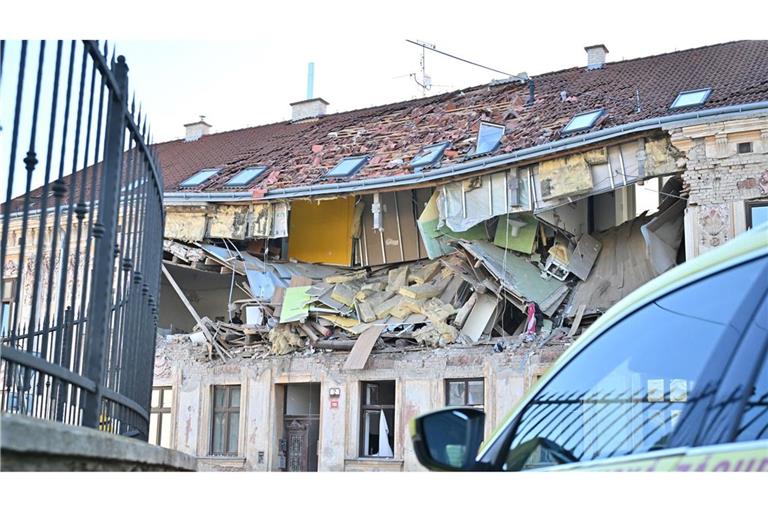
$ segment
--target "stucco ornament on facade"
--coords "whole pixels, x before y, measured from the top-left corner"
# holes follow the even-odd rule
[[[703,246],[716,247],[721,245],[729,240],[728,227],[730,220],[729,210],[727,205],[722,204],[702,208],[699,213],[699,225],[701,229],[701,243]]]

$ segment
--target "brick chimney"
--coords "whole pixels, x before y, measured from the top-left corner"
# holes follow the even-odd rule
[[[289,103],[292,108],[292,122],[294,122],[318,118],[325,115],[327,106],[330,104],[320,97]]]
[[[603,67],[605,63],[608,51],[607,47],[602,44],[585,47],[588,59],[587,68],[589,70],[599,69]]]
[[[212,126],[204,121],[205,117],[204,115],[200,115],[200,120],[192,123],[185,124],[184,126],[186,131],[185,136],[185,141],[188,142],[194,141],[199,139],[203,136],[208,134]]]

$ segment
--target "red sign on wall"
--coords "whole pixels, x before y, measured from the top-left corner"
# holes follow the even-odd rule
[[[337,399],[331,399],[330,402],[330,407],[333,409],[337,409],[339,405],[339,400]]]

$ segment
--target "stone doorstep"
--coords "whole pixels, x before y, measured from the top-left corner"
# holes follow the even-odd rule
[[[188,454],[156,446],[145,442],[92,429],[29,417],[24,415],[3,413],[0,419],[0,447],[3,452],[15,452],[19,454],[39,454],[59,457],[84,458],[111,461],[137,463],[142,465],[167,467],[182,471],[197,471],[197,460]]]

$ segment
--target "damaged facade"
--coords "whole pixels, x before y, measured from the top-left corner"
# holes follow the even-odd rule
[[[615,63],[600,62],[525,79],[511,79],[424,99],[330,115],[322,111],[287,122],[217,134],[204,133],[156,146],[166,181],[165,255],[153,407],[155,441],[198,456],[202,467],[211,469],[284,470],[418,470],[407,436],[407,422],[416,415],[447,405],[472,405],[485,408],[487,433],[580,332],[620,299],[668,269],[729,240],[767,218],[768,204],[768,41],[741,41]],[[708,89],[699,103],[685,94]]]

